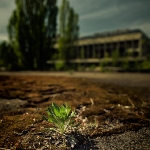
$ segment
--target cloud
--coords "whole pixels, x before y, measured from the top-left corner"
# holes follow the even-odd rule
[[[110,31],[110,30],[126,28],[133,29],[138,28],[142,29],[150,38],[150,13],[149,8],[150,4],[150,0],[124,0],[126,1],[116,0],[111,1],[109,0],[84,0],[86,1],[78,0],[70,0],[70,6],[74,7],[75,12],[79,14],[79,15],[80,36],[93,34],[97,32]],[[15,8],[15,5],[13,0],[0,0],[0,40],[6,37],[7,37],[6,25],[8,24],[8,19],[9,19],[13,9]],[[58,6],[60,6],[62,2],[62,0],[58,0]]]
[[[143,30],[146,35],[150,37],[150,22],[148,21],[144,22],[140,21],[137,21],[133,23],[130,25],[131,30],[132,29],[139,28]]]
[[[86,14],[81,16],[80,19],[82,20],[86,19],[90,19],[94,20],[97,19],[101,19],[108,18],[113,16],[119,12],[119,10],[114,6],[115,7],[104,9],[106,10],[99,10],[92,13]]]
[[[0,34],[0,41],[7,41],[8,39],[7,35],[5,34]]]
[[[95,0],[92,5],[89,6],[93,7],[93,11],[90,11],[80,15],[80,23],[79,21],[81,32],[81,37],[82,35],[86,35],[89,33],[93,33],[107,31],[116,29],[129,28],[133,28],[133,29],[137,28],[141,29],[145,32],[150,36],[150,25],[149,27],[150,21],[150,10],[149,12],[150,1],[146,0],[141,1],[139,0],[128,0],[124,1],[116,0],[112,1],[106,0],[100,5],[98,0]],[[84,5],[85,9],[86,7],[86,3],[82,1],[80,5],[80,7]],[[94,5],[94,2],[99,6],[99,8]]]
[[[0,9],[4,8],[5,9],[12,7],[13,7],[14,3],[14,0],[12,4],[12,2],[9,1],[11,0],[1,0],[0,3]]]
[[[6,29],[8,22],[9,19],[13,10],[15,7],[14,1],[10,2],[10,0],[0,0],[0,15],[1,13],[0,18],[0,41],[3,40],[7,40],[7,31]]]

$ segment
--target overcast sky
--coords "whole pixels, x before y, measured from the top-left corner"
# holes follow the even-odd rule
[[[70,0],[70,4],[79,15],[80,36],[90,35],[96,33],[115,30],[118,29],[140,29],[144,31],[144,33],[150,37],[150,0],[97,0]],[[15,9],[15,7],[14,0],[0,0],[0,41],[3,40],[7,40],[7,37],[6,26],[8,23],[8,19],[9,19],[13,9]],[[58,4],[60,4],[62,0],[58,0]]]

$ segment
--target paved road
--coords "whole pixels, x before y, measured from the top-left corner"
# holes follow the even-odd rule
[[[20,72],[0,72],[0,75],[30,75],[47,76],[58,76],[73,77],[93,79],[91,80],[98,82],[114,84],[118,85],[133,86],[142,86],[140,87],[146,86],[150,87],[150,73],[145,74],[143,73],[107,73],[89,72],[76,72],[72,73],[66,72],[39,72],[27,71],[24,71]]]

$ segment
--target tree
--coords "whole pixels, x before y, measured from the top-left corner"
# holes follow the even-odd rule
[[[16,5],[16,9],[13,12],[11,17],[9,21],[8,28],[10,42],[13,46],[18,57],[19,58],[21,59],[21,63],[24,68],[33,70],[34,69],[39,69],[43,71],[46,60],[51,58],[53,53],[53,46],[56,33],[56,23],[57,11],[56,0],[17,0],[15,1]]]
[[[1,43],[0,44],[0,67],[4,67],[9,70],[16,70],[20,69],[17,67],[19,67],[18,65],[17,56],[14,51],[12,47],[8,42],[4,41]]]
[[[113,66],[117,66],[119,61],[119,50],[117,49],[112,52],[112,56]]]
[[[68,63],[70,58],[73,58],[75,48],[77,43],[79,27],[78,26],[78,14],[75,13],[74,9],[70,7],[69,2],[67,0],[63,0],[60,8],[59,17],[59,36],[60,36],[58,41],[59,59],[60,59],[65,62],[64,63],[66,66],[67,64]]]

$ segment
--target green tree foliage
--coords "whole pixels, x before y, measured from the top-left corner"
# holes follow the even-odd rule
[[[60,36],[58,41],[59,59],[63,60],[65,65],[68,63],[69,59],[73,58],[74,56],[74,50],[76,46],[78,37],[78,33],[79,29],[78,24],[78,14],[75,13],[74,9],[70,7],[69,2],[66,0],[62,0],[62,4],[60,8],[59,17],[59,36]]]
[[[16,5],[16,9],[13,12],[8,25],[8,29],[10,41],[17,56],[21,59],[21,63],[24,68],[33,70],[34,69],[38,69],[42,70],[44,69],[44,65],[47,59],[51,59],[53,52],[52,45],[53,47],[56,31],[56,23],[57,11],[56,0],[17,0],[15,1]]]
[[[119,57],[119,50],[117,49],[113,51],[112,54],[113,66],[117,66],[119,59],[120,55]]]
[[[8,69],[9,70],[13,70],[11,69],[16,70],[20,69],[17,67],[19,67],[18,64],[18,58],[15,52],[12,47],[9,43],[4,41],[4,43],[3,41],[0,45],[0,67],[4,67]]]

